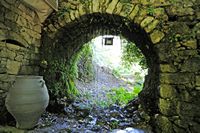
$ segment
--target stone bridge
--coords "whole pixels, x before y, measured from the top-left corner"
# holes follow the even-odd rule
[[[146,58],[149,70],[145,80],[144,87],[139,97],[142,102],[142,107],[150,114],[154,132],[161,133],[196,133],[200,131],[200,59],[200,0],[60,0],[58,4],[58,11],[55,4],[47,4],[43,1],[32,6],[27,0],[1,0],[0,3],[0,94],[0,122],[5,121],[7,112],[4,104],[6,95],[14,80],[16,75],[44,75],[46,80],[47,86],[51,79],[55,79],[55,75],[49,75],[43,72],[47,67],[41,67],[41,62],[45,60],[48,68],[52,60],[58,60],[61,62],[66,62],[87,42],[96,36],[108,34],[124,36],[127,40],[135,42]]]

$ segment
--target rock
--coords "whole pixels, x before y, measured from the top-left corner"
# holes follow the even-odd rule
[[[198,56],[199,57],[194,57],[189,59],[182,65],[181,70],[183,72],[195,72],[200,70],[200,66],[199,68],[200,64],[200,57]]]
[[[8,74],[16,74],[14,75],[18,74],[21,64],[20,62],[14,61],[10,61],[10,59],[7,63],[7,66],[6,66]]]
[[[111,105],[109,109],[112,110],[120,110],[121,108],[119,105],[115,104],[112,105],[112,107]]]
[[[132,125],[132,123],[130,122],[120,122],[119,125],[120,128],[124,128]]]
[[[176,72],[177,71],[175,67],[175,66],[167,64],[160,64],[160,71],[163,72]]]
[[[115,118],[112,117],[110,120],[112,122],[119,122],[119,120]]]
[[[113,117],[119,117],[120,115],[119,111],[115,110],[111,111],[110,112],[110,116]]]
[[[148,34],[149,33],[154,30],[159,23],[159,20],[155,19],[154,21],[150,23],[146,28],[145,26],[145,30]]]
[[[186,8],[181,5],[176,4],[178,5],[174,6],[171,6],[171,7],[167,9],[167,12],[169,16],[182,16],[193,15],[194,13],[194,9],[189,7]]]
[[[159,115],[156,116],[156,121],[160,124],[157,126],[161,129],[160,130],[159,132],[163,132],[163,131],[168,133],[172,133],[173,129],[172,131],[172,125],[170,121],[169,121],[167,117]]]
[[[146,27],[149,23],[150,23],[155,19],[152,17],[148,17],[146,18],[142,21],[140,25],[141,25],[142,28]]]
[[[164,38],[165,34],[162,32],[158,30],[154,30],[156,31],[152,31],[154,32],[150,34],[150,37],[153,43],[155,44],[159,42]]]
[[[164,73],[160,74],[160,82],[164,84],[185,84],[193,82],[194,78],[194,75],[190,73],[173,73],[175,74],[171,73]],[[195,68],[196,64],[195,66],[195,63],[193,67]],[[189,68],[188,66],[187,68]],[[192,67],[191,69],[193,69]],[[186,67],[185,68],[186,70]]]
[[[111,0],[113,1],[109,4],[107,9],[106,10],[107,13],[112,14],[115,8],[116,7],[119,0]]]
[[[176,90],[173,86],[165,84],[161,84],[159,87],[160,91],[160,96],[163,98],[172,98],[176,97],[177,92],[176,91]]]
[[[71,105],[77,110],[84,111],[89,111],[90,109],[90,107],[84,103],[79,102],[75,102]]]
[[[188,47],[192,49],[196,49],[197,47],[197,40],[187,40],[189,41],[185,41],[181,44],[184,46]]]
[[[133,20],[138,13],[140,9],[138,5],[136,5],[134,9],[132,11],[129,16],[129,18]]]
[[[72,107],[72,105],[67,106],[69,107],[64,107],[64,110],[67,115],[72,116],[70,115],[74,114],[75,111],[74,110]]]
[[[196,86],[200,86],[200,75],[197,75],[196,78]]]

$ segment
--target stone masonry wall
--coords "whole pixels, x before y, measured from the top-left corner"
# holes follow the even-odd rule
[[[196,133],[200,131],[200,98],[199,100],[200,92],[200,26],[200,0],[88,0],[84,1],[80,0],[60,0],[59,11],[53,14],[44,24],[43,30],[44,36],[47,40],[42,40],[52,46],[57,45],[59,40],[58,35],[65,35],[66,38],[62,45],[69,44],[78,38],[83,38],[82,28],[73,28],[80,24],[79,21],[84,16],[97,14],[101,16],[102,14],[115,15],[127,19],[139,27],[147,34],[149,39],[146,48],[150,50],[145,52],[150,56],[149,52],[155,51],[157,56],[152,58],[158,58],[151,67],[152,71],[145,82],[145,86],[139,98],[143,101],[141,105],[151,112],[151,119],[154,132],[159,133]],[[33,21],[35,17],[34,12],[25,7],[17,0],[0,0],[0,16],[5,16],[0,18],[0,52],[0,57],[1,61],[0,68],[0,109],[4,104],[5,93],[9,87],[9,84],[16,74],[38,74],[38,54],[40,43],[41,26]],[[133,33],[137,34],[138,28],[131,27]],[[142,39],[134,38],[135,41],[144,43]],[[74,34],[68,34],[73,29]],[[74,43],[75,47],[81,44]],[[151,98],[155,99],[152,104]],[[83,29],[87,29],[83,24]],[[152,106],[156,109],[152,111]],[[62,49],[67,51],[68,49]],[[85,22],[81,20],[80,22]]]
[[[0,3],[0,60],[0,122],[4,121],[3,120],[3,113],[5,117],[5,107],[4,103],[7,91],[11,87],[12,81],[14,81],[16,75],[38,75],[39,67],[38,69],[39,55],[39,51],[41,35],[40,36],[41,30],[41,24],[35,21],[36,17],[34,11],[26,7],[18,0],[1,0]]]
[[[200,59],[199,50],[200,46],[199,42],[200,26],[199,28],[200,12],[200,0],[134,0],[130,1],[120,0],[97,0],[78,1],[67,0],[69,1],[62,0],[60,5],[58,13],[53,15],[47,22],[44,28],[45,37],[49,37],[55,45],[59,39],[55,35],[64,35],[67,41],[59,41],[63,45],[74,41],[81,37],[87,29],[87,26],[82,28],[69,28],[78,25],[82,25],[82,16],[89,14],[91,17],[94,13],[100,15],[107,14],[112,14],[113,20],[115,20],[115,15],[123,17],[140,26],[148,35],[153,45],[152,49],[154,49],[158,56],[158,62],[153,62],[159,64],[158,68],[153,65],[152,71],[145,82],[145,86],[140,96],[140,97],[146,110],[152,112],[152,122],[154,132],[161,133],[179,133],[192,132],[196,133],[200,131],[200,112],[199,114],[200,101],[198,97],[200,96],[199,85],[199,73]],[[139,41],[143,41],[135,37],[134,41]],[[70,32],[72,31],[77,34],[65,34]],[[156,101],[151,101],[152,97],[155,97]],[[75,47],[79,45],[74,43]],[[61,29],[65,29],[66,33]],[[158,84],[156,78],[158,76]],[[90,24],[92,25],[92,19]],[[146,47],[151,47],[150,45]],[[154,109],[152,110],[152,105]]]

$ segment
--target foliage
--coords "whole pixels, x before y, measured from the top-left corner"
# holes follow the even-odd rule
[[[111,129],[115,129],[118,128],[119,122],[117,121],[113,121],[109,123],[109,124],[111,128]]]
[[[126,105],[128,102],[138,95],[138,93],[142,90],[142,86],[141,85],[138,85],[134,86],[134,87],[132,91],[128,91],[128,90],[122,87],[118,88],[113,88],[111,92],[107,94],[107,96],[110,100],[110,104],[114,104],[114,103],[119,105],[122,106]]]
[[[96,100],[92,102],[97,106],[99,106],[103,108],[109,107],[109,105],[113,104],[109,102],[111,101],[108,101],[104,100],[106,101],[100,100]]]
[[[151,15],[152,17],[154,15],[155,11],[154,12],[154,7],[150,6],[147,8],[147,14]]]
[[[93,55],[91,46],[88,42],[88,44],[85,44],[79,54],[80,55],[77,63],[78,67],[78,79],[84,81],[90,81],[94,79],[94,70],[92,62],[92,59]]]
[[[72,100],[78,95],[79,95],[79,93],[75,85],[75,80],[78,76],[78,67],[77,65],[80,59],[83,54],[81,53],[85,52],[87,53],[88,52],[83,46],[83,49],[78,52],[71,57],[69,61],[67,58],[66,53],[63,48],[60,47],[55,49],[54,47],[49,48],[51,47],[46,48],[45,46],[45,52],[43,56],[44,59],[41,61],[41,65],[40,65],[42,69],[41,74],[44,75],[45,81],[47,81],[47,85],[51,99],[52,100],[56,102],[60,99],[67,97],[67,99]],[[50,56],[45,56],[48,55]]]
[[[123,64],[128,67],[129,67],[134,63],[139,63],[139,64],[143,69],[147,68],[146,61],[145,57],[144,56],[139,49],[134,43],[125,41],[124,39],[123,41],[124,46],[123,49],[123,57],[122,55]]]
[[[69,99],[73,99],[77,94],[78,96],[78,92],[73,81],[77,74],[76,70],[77,71],[75,66],[73,65],[67,65],[63,62],[60,60],[53,60],[49,62],[48,65],[47,71],[45,73],[46,76],[44,77],[47,79],[48,83],[48,87],[51,98],[52,99],[56,99],[66,97]],[[73,64],[72,62],[70,63]],[[75,60],[71,60],[73,61]]]

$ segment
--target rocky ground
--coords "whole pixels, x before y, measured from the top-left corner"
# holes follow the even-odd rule
[[[123,108],[122,108],[117,105],[110,106],[109,108],[103,108],[95,107],[91,108],[87,106],[87,104],[76,102],[71,104],[67,107],[65,108],[65,112],[61,114],[52,114],[47,112],[43,114],[43,115],[39,121],[38,125],[32,130],[25,131],[23,130],[19,130],[15,128],[7,127],[0,127],[0,132],[11,133],[120,133],[134,133],[153,133],[151,132],[151,128],[148,124],[149,118],[150,117],[138,108],[138,102],[140,102],[136,99]]]
[[[0,132],[19,133],[23,132],[32,133],[110,133],[108,132],[115,133],[152,133],[151,128],[148,124],[150,117],[141,109],[139,105],[139,101],[137,98],[129,102],[125,107],[121,107],[115,104],[107,107],[103,107],[95,103],[98,101],[107,101],[106,94],[113,88],[117,88],[121,86],[128,88],[132,86],[126,84],[122,80],[118,79],[111,74],[108,69],[98,67],[96,70],[96,76],[94,81],[90,82],[85,82],[77,81],[77,86],[82,95],[74,102],[66,106],[61,114],[54,114],[45,112],[39,121],[38,125],[32,130],[25,131],[14,128],[15,124],[13,122],[9,125],[13,127],[0,127]]]

